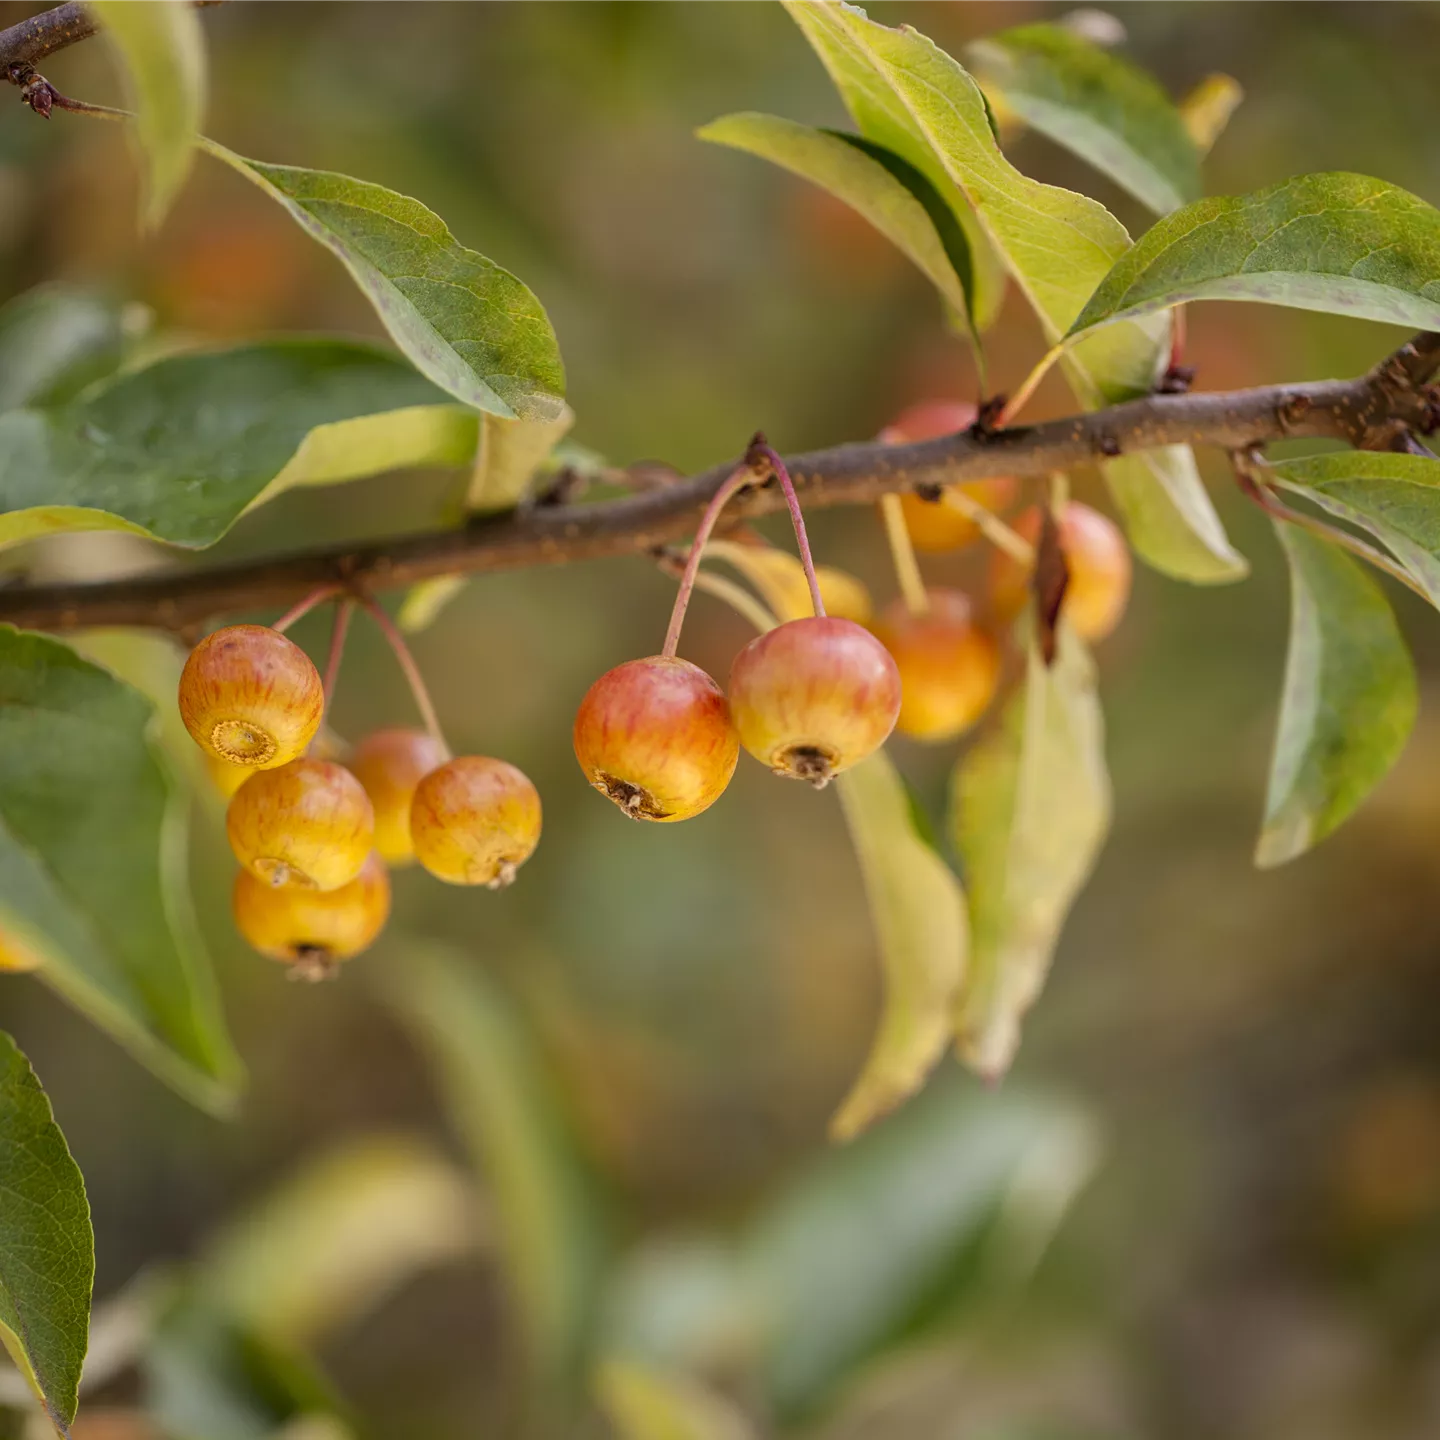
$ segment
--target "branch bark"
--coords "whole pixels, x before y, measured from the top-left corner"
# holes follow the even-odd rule
[[[441,576],[550,565],[607,556],[647,553],[690,534],[710,497],[733,469],[734,459],[673,485],[602,503],[526,507],[456,528],[192,569],[170,569],[111,581],[0,588],[0,622],[53,631],[100,625],[158,627],[186,634],[219,615],[288,607],[318,586],[336,583],[360,595]],[[810,507],[867,503],[884,494],[1000,475],[1040,476],[1123,454],[1181,442],[1233,452],[1296,436],[1340,440],[1362,448],[1395,448],[1415,431],[1435,428],[1435,404],[1426,384],[1440,366],[1440,335],[1424,334],[1358,379],[1211,393],[1156,395],[1083,415],[995,432],[974,431],[909,445],[853,444],[786,457],[802,500]],[[756,517],[783,509],[783,498],[774,483],[737,495],[726,512],[727,522]]]
[[[0,77],[9,78],[12,83],[23,84],[39,61],[56,52],[95,34],[98,28],[97,22],[79,0],[69,1],[0,31]],[[223,0],[190,0],[198,8],[219,4]]]

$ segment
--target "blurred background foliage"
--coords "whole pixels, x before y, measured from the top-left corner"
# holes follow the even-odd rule
[[[30,1054],[86,1178],[95,1218],[101,1315],[123,1327],[128,1305],[171,1307],[145,1381],[171,1432],[215,1440],[273,1432],[336,1392],[357,1433],[380,1437],[537,1433],[557,1426],[564,1371],[591,1335],[634,1360],[709,1374],[748,1408],[823,1435],[1411,1440],[1440,1431],[1440,911],[1440,727],[1424,721],[1403,762],[1354,821],[1310,857],[1265,876],[1249,868],[1283,656],[1287,600],[1273,537],[1233,496],[1217,457],[1204,456],[1229,531],[1255,567],[1246,584],[1203,593],[1140,574],[1128,619],[1101,651],[1117,828],[1069,926],[1015,1071],[996,1094],[955,1073],[850,1151],[826,1152],[823,1126],[868,1045],[878,1003],[874,946],[837,804],[743,766],[722,805],[683,828],[627,826],[582,784],[570,753],[570,718],[594,675],[659,645],[673,583],[636,560],[482,578],[416,644],[456,748],[506,755],[534,777],[546,800],[546,840],[513,891],[476,895],[397,878],[397,924],[336,986],[294,987],[232,935],[220,807],[201,803],[191,865],[250,1088],[238,1120],[224,1124],[189,1108],[33,982],[5,982],[5,1022]],[[974,370],[921,277],[835,202],[757,161],[698,144],[694,126],[747,107],[833,125],[843,119],[823,72],[779,7],[754,4],[410,4],[231,5],[205,15],[214,58],[210,133],[250,156],[348,171],[419,197],[543,298],[566,356],[577,439],[620,463],[653,458],[694,469],[736,452],[758,426],[785,450],[867,436],[917,397],[974,394]],[[295,328],[376,334],[375,320],[335,262],[235,175],[203,163],[158,238],[135,236],[135,176],[118,132],[62,116],[43,126],[16,106],[0,131],[0,281],[7,296],[46,279],[90,284],[154,310],[157,333],[215,342]],[[1206,165],[1212,192],[1246,191],[1300,170],[1355,168],[1440,200],[1431,55],[1440,43],[1440,6],[1370,3],[1122,6],[1131,52],[1179,95],[1213,69],[1238,76],[1248,97]],[[1379,327],[1255,305],[1194,310],[1190,354],[1206,389],[1357,372],[1397,338]],[[391,477],[269,504],[217,547],[229,556],[432,523],[446,496],[442,477]],[[352,1173],[239,1261],[235,1226],[325,1156],[400,1186],[345,1232],[340,1220],[371,1193]],[[410,719],[403,687],[376,635],[357,630],[334,717],[349,735]],[[911,22],[947,47],[1066,7],[1017,3],[874,5],[877,19]],[[889,592],[877,519],[861,510],[816,516],[816,551]],[[84,535],[26,553],[32,573],[96,576],[154,563],[143,544]],[[1042,139],[1021,136],[1011,155],[1029,174],[1096,193],[1138,232],[1138,207]],[[78,1440],[137,1440],[126,1413],[142,1380],[121,1370],[82,1411]],[[686,632],[691,658],[720,674],[746,636],[740,620],[702,599]],[[1038,333],[1014,296],[991,349],[996,389],[1014,385],[1038,353]],[[65,92],[108,101],[117,87],[102,45],[57,56],[46,72]],[[644,1370],[616,1363],[600,1388],[610,1419],[656,1414]],[[952,753],[895,742],[893,754],[937,814]],[[1440,662],[1434,619],[1398,593],[1428,692]],[[930,574],[964,586],[980,574],[973,553],[929,563]],[[365,1236],[400,1234],[391,1268],[365,1269]],[[708,1429],[634,1429],[633,1435],[737,1434],[702,1396]],[[300,1314],[245,1289],[267,1266]],[[489,1179],[477,1208],[461,1170],[472,1151]],[[328,1314],[313,1305],[358,1269],[356,1292]],[[313,1293],[274,1246],[318,1264]],[[1057,383],[1040,394],[1036,415],[1069,408]]]

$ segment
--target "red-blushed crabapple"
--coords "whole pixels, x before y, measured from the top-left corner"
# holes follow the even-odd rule
[[[533,784],[520,769],[502,760],[480,756],[459,756],[428,772],[416,785],[411,808],[410,831],[416,859],[432,876],[455,885],[484,885],[494,890],[508,885],[539,843],[542,823],[541,800]]]
[[[894,661],[882,643],[863,627],[839,617],[811,617],[787,622],[753,640],[736,655],[727,686],[734,725],[744,748],[778,774],[806,780],[818,787],[879,749],[895,726],[901,702],[901,680]]]
[[[179,710],[188,732],[208,755],[232,764],[260,768],[278,768],[303,754],[320,727],[325,703],[321,678],[306,653],[277,631],[261,625],[234,625],[212,632],[193,649],[183,669],[178,690]]]
[[[613,800],[626,815],[638,819],[673,823],[697,815],[716,801],[728,785],[737,763],[739,744],[724,692],[708,674],[690,662],[674,657],[656,656],[629,661],[605,673],[590,687],[577,712],[573,732],[575,755],[589,783]]]
[[[415,790],[422,778],[445,763],[448,754],[440,740],[425,730],[402,728],[380,729],[359,742],[350,757],[347,765],[368,793],[375,813],[374,847],[389,866],[408,864],[415,858],[411,831],[411,809]]]
[[[929,607],[924,613],[912,613],[899,598],[887,607],[875,624],[875,632],[893,656],[901,677],[902,697],[897,729],[912,738],[936,742],[954,739],[971,727],[989,706],[997,686],[1000,667],[998,651],[992,639],[973,622],[971,601],[963,592],[935,587],[927,591]]]
[[[368,947],[381,932],[390,912],[391,890],[387,869],[377,853],[369,854],[356,878],[329,892],[292,886],[275,887],[243,868],[236,875],[232,895],[232,911],[237,928],[248,943],[259,952],[288,965],[298,978],[321,979],[333,974],[337,965]]]
[[[360,782],[339,763],[303,757],[275,770],[259,770],[236,791],[227,808],[226,827],[232,849],[242,865],[267,883],[330,891],[350,882],[359,874],[373,843],[375,812]]]
[[[1082,639],[1093,642],[1104,639],[1115,629],[1126,607],[1131,585],[1132,559],[1122,532],[1108,517],[1081,502],[1067,502],[1058,520],[1060,549],[1067,563],[1069,576],[1060,613]],[[1031,567],[998,550],[991,559],[990,600],[997,617],[1008,620],[1018,614],[1028,599]],[[1033,544],[1038,541],[1041,527],[1041,512],[1033,507],[1017,518],[1014,529]]]

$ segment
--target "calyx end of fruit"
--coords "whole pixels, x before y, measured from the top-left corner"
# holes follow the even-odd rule
[[[772,760],[772,769],[775,774],[805,781],[817,789],[824,789],[839,770],[838,758],[829,748],[816,745],[803,744],[791,746],[776,753]]]
[[[595,771],[590,784],[610,799],[631,819],[664,820],[669,813],[662,808],[651,793],[643,787],[603,771]]]
[[[339,963],[327,946],[300,944],[295,947],[287,970],[288,978],[295,982],[315,983],[333,979],[338,975]]]
[[[231,718],[216,722],[210,732],[210,745],[224,759],[236,764],[263,768],[278,752],[278,743],[274,736],[247,720]]]

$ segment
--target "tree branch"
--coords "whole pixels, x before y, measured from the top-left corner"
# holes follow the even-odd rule
[[[190,633],[216,615],[286,607],[317,587],[332,582],[360,594],[443,576],[557,564],[598,557],[651,552],[691,533],[708,500],[735,467],[733,458],[697,476],[602,504],[532,505],[455,528],[354,545],[336,546],[189,570],[174,569],[111,581],[0,588],[0,622],[56,631],[99,625],[155,627]],[[997,431],[975,430],[910,445],[858,443],[787,457],[786,462],[802,499],[811,507],[866,503],[887,493],[1004,475],[1034,477],[1172,443],[1211,446],[1232,452],[1292,437],[1335,439],[1370,449],[1395,448],[1413,431],[1436,428],[1435,399],[1426,384],[1440,366],[1440,334],[1421,334],[1362,378],[1226,392],[1152,396],[1071,418]],[[774,483],[741,493],[726,510],[727,523],[782,510],[785,501]]]
[[[0,31],[0,76],[16,84],[23,84],[30,78],[37,63],[52,54],[96,34],[98,23],[79,0],[69,1]],[[224,0],[190,0],[197,9],[219,4]]]

